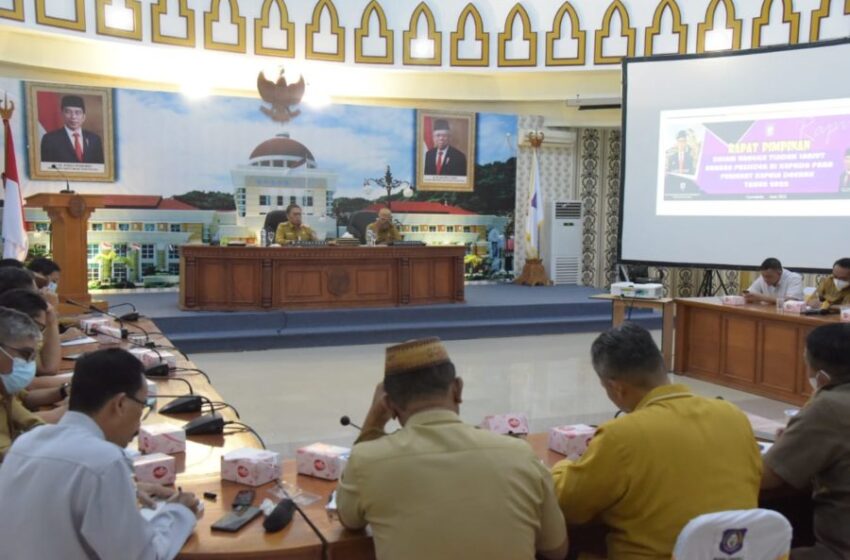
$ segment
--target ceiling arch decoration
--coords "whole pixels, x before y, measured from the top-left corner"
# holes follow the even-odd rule
[[[529,15],[521,3],[517,3],[511,10],[506,17],[504,30],[498,34],[498,65],[501,67],[533,67],[537,65],[537,34],[533,29]],[[520,19],[522,26],[522,40],[528,44],[528,57],[524,58],[507,58],[507,46],[509,42],[513,40],[513,30],[516,18]]]
[[[355,62],[360,63],[387,64],[393,64],[394,60],[394,32],[388,28],[386,15],[383,9],[377,0],[372,0],[366,7],[363,12],[361,19],[360,27],[355,30],[354,42],[355,50]],[[379,35],[383,40],[385,47],[385,53],[383,56],[377,55],[366,55],[363,51],[363,41],[371,34],[370,23],[373,14],[377,17],[379,25]]]
[[[178,5],[178,13],[177,17],[185,20],[185,32],[184,36],[165,35],[162,31],[162,25],[161,18],[171,16],[168,12],[168,0],[158,0],[157,3],[151,5],[151,41],[155,43],[187,47],[196,47],[195,26],[195,10],[189,7],[186,0],[179,0]]]
[[[438,32],[433,12],[423,0],[414,10],[411,16],[408,29],[403,32],[403,65],[430,66],[438,66],[442,65],[442,34],[439,30]],[[426,39],[431,42],[433,49],[433,56],[429,57],[417,56],[413,56],[412,42]],[[424,39],[418,36],[419,23],[422,17],[426,19],[427,35]]]
[[[687,53],[688,25],[683,22],[682,14],[680,8],[675,0],[662,0],[657,7],[654,13],[653,18],[652,25],[646,29],[645,35],[644,56],[650,56],[654,54],[654,41],[657,36],[661,35],[662,31],[661,29],[663,16],[665,11],[669,10],[672,20],[672,33],[677,35],[678,39],[678,53],[683,54]]]
[[[826,19],[832,16],[832,11],[833,5],[840,3],[835,0],[821,0],[820,6],[816,9],[812,11],[809,40],[811,42],[817,41],[821,39],[821,26],[822,20]],[[850,15],[850,0],[844,0],[844,15]]]
[[[108,26],[106,16],[107,6],[115,6],[115,0],[96,0],[95,6],[96,22],[96,34],[124,38],[142,41],[142,9],[140,0],[118,0],[123,4],[125,9],[131,9],[133,25],[132,29],[126,29]]]
[[[457,23],[456,31],[452,32],[450,38],[450,56],[451,66],[468,67],[484,67],[489,66],[490,62],[489,57],[489,48],[490,34],[484,30],[484,23],[479,11],[472,3],[469,3],[460,14]],[[471,18],[475,29],[474,40],[480,43],[481,47],[481,55],[477,58],[460,58],[459,54],[460,42],[465,40],[466,29],[466,25],[469,18]]]
[[[290,20],[288,11],[285,0],[264,0],[261,10],[261,16],[254,21],[254,54],[292,58],[295,56],[295,24]],[[279,31],[285,32],[286,36],[286,42],[284,46],[276,47],[265,46],[264,37],[265,31],[271,28],[271,14],[273,6],[277,8],[280,19]]]
[[[735,6],[733,0],[711,0],[706,10],[704,21],[699,24],[697,30],[697,53],[702,53],[706,52],[706,36],[708,32],[713,31],[716,21],[716,13],[719,6],[722,3],[725,9],[726,15],[725,29],[732,31],[732,50],[739,50],[741,46],[743,21],[735,17]]]
[[[799,42],[800,20],[800,14],[793,9],[793,0],[780,0],[782,3],[783,10],[782,21],[790,26],[788,41],[789,44],[796,44]],[[762,29],[770,24],[771,9],[775,0],[764,0],[762,6],[760,16],[753,20],[752,29],[752,48],[760,47],[762,41],[761,37]]]
[[[636,30],[630,24],[630,20],[628,11],[621,0],[614,0],[607,9],[602,20],[602,26],[595,33],[594,63],[598,65],[615,64],[620,64],[622,60],[622,56],[605,56],[603,49],[605,40],[610,37],[611,29],[611,22],[615,13],[619,14],[621,25],[621,35],[627,39],[627,57],[635,56]]]
[[[21,21],[25,21],[24,6],[24,0],[13,0],[11,8],[0,8],[0,18]]]
[[[85,32],[86,30],[86,19],[85,0],[74,0],[74,20],[47,14],[46,0],[35,0],[35,8],[36,22],[42,25],[64,29]]]
[[[311,22],[306,25],[306,50],[305,55],[306,59],[342,62],[345,62],[345,28],[340,25],[339,17],[335,4],[330,0],[319,0],[314,8]],[[336,52],[331,52],[319,51],[315,49],[315,34],[321,33],[321,22],[322,14],[327,11],[330,21],[330,33],[336,37]]]
[[[238,0],[212,0],[210,10],[204,14],[204,49],[217,50],[228,52],[241,53],[246,53],[246,18],[240,15],[238,4]],[[230,23],[236,26],[237,36],[235,43],[215,40],[214,35],[213,24],[221,22],[221,7],[223,1],[228,1],[230,12]]]
[[[581,27],[578,14],[573,6],[569,1],[565,1],[559,9],[554,18],[552,30],[546,33],[546,66],[584,66],[586,57],[586,32]],[[555,57],[555,48],[556,42],[562,39],[562,31],[565,17],[569,18],[571,38],[577,42],[577,53],[575,57]]]

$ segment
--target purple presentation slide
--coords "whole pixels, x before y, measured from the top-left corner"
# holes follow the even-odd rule
[[[676,130],[668,130],[666,149],[662,153],[665,176],[664,200],[803,200],[850,199],[850,114],[768,118],[719,122],[680,122]]]

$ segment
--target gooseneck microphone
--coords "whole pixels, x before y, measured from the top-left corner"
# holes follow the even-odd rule
[[[350,420],[349,416],[345,415],[340,418],[340,424],[343,426],[351,426],[357,429],[362,431],[362,428]]]
[[[58,173],[66,182],[65,189],[61,190],[60,193],[67,194],[74,194],[75,191],[70,189],[69,180],[67,176],[55,165],[57,164],[52,164],[50,168]]]

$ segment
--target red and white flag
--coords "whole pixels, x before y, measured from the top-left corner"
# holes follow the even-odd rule
[[[3,119],[5,143],[5,170],[3,174],[4,200],[2,229],[3,247],[3,257],[16,259],[22,261],[26,258],[28,250],[28,241],[26,230],[23,207],[23,203],[15,155],[11,128],[8,118]]]

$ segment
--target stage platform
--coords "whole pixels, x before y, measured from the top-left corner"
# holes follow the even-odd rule
[[[610,302],[588,300],[589,296],[600,293],[598,289],[574,286],[530,287],[510,284],[466,285],[466,303],[424,306],[318,310],[280,310],[260,312],[189,312],[178,309],[178,292],[125,292],[96,295],[112,304],[131,303],[143,314],[151,318],[178,348],[187,353],[259,350],[264,349],[387,343],[427,336],[436,336],[450,340],[601,331],[611,325],[611,306]],[[661,315],[635,308],[631,318],[648,328],[661,328]],[[115,313],[127,312],[122,308]]]

